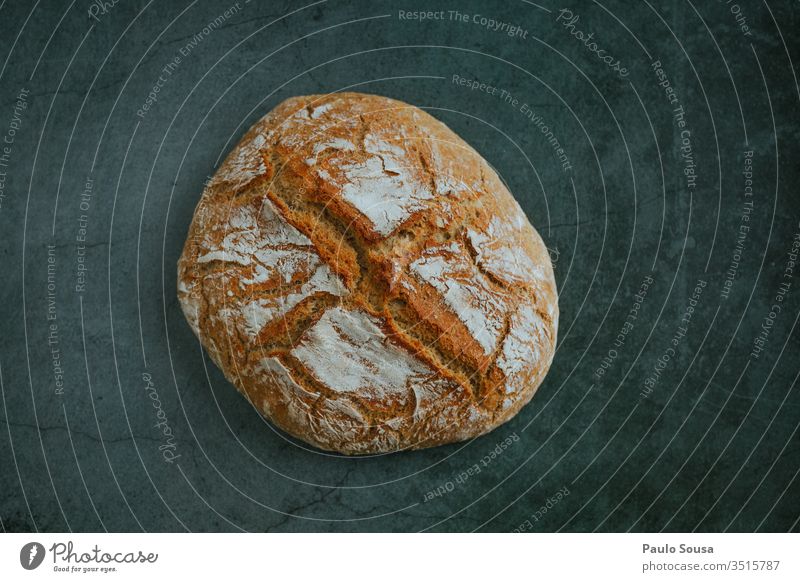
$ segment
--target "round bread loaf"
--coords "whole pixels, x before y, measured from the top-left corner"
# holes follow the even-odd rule
[[[286,432],[317,447],[346,454],[369,454],[427,447],[477,437],[510,419],[530,400],[551,365],[556,342],[558,307],[553,271],[546,248],[514,199],[488,163],[445,125],[418,108],[380,96],[346,93],[291,98],[283,102],[251,128],[210,180],[196,209],[178,268],[178,297],[188,322],[216,364],[257,410]]]

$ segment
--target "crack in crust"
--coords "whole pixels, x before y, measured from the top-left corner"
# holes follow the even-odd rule
[[[263,413],[284,430],[316,446],[351,455],[431,446],[478,436],[508,420],[531,398],[553,359],[558,315],[555,283],[545,246],[497,175],[479,155],[441,123],[416,108],[388,99],[356,94],[288,99],[255,125],[232,152],[206,190],[196,212],[179,267],[179,298],[193,329],[227,377]],[[335,390],[340,378],[316,378],[293,351],[319,337],[334,310],[360,322],[337,341],[367,342],[344,353],[369,381],[370,373],[390,373],[369,359],[403,350],[427,372],[407,385],[405,396],[382,402],[365,397],[367,386],[345,397]],[[274,239],[268,247],[277,251],[307,253],[308,270],[292,267],[290,278],[280,284],[254,282],[253,269],[212,254],[221,237],[209,230],[231,220],[231,209],[252,207],[261,201],[269,208],[260,212],[255,229],[271,229],[276,219],[286,224],[291,241]],[[313,268],[329,269],[341,287],[308,288]],[[482,330],[490,301],[499,309],[492,336]],[[393,188],[382,195],[353,199],[359,188]],[[413,269],[425,255],[435,259],[424,276]],[[286,305],[285,311],[263,323],[274,305]],[[390,206],[381,211],[362,205],[366,199]],[[203,248],[210,258],[198,263]],[[525,352],[537,359],[524,363]],[[376,159],[376,175],[369,160]]]

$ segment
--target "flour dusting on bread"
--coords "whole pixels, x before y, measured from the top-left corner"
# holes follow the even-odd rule
[[[532,282],[546,277],[543,267],[535,263],[529,255],[519,250],[519,241],[522,237],[522,230],[524,217],[520,215],[516,221],[504,220],[497,216],[493,216],[485,232],[472,229],[468,230],[468,238],[476,253],[476,262],[487,271],[509,283],[522,282]]]
[[[198,265],[215,261],[235,263],[250,269],[239,271],[239,288],[246,289],[255,285],[267,286],[282,292],[244,302],[233,299],[227,300],[218,315],[228,323],[232,323],[247,336],[256,337],[265,326],[287,313],[303,300],[317,293],[325,293],[335,296],[344,296],[349,292],[342,282],[320,258],[316,252],[310,239],[285,220],[269,199],[264,199],[257,208],[253,205],[242,206],[230,211],[223,238],[219,244],[214,244],[208,236],[204,242],[205,252],[196,259]],[[230,296],[237,292],[230,289]]]
[[[506,302],[503,296],[492,289],[486,278],[468,258],[464,250],[454,242],[447,246],[428,249],[423,253],[422,257],[411,264],[411,271],[421,280],[433,286],[441,295],[444,301],[458,316],[487,355],[493,352],[503,331],[505,314],[507,310]]]
[[[289,98],[257,122],[222,164],[202,195],[178,267],[178,296],[187,320],[215,363],[262,414],[286,432],[317,447],[347,454],[371,454],[433,446],[477,437],[508,421],[531,399],[553,360],[559,311],[553,271],[544,244],[498,176],[480,155],[447,127],[423,111],[392,99],[355,93]]]
[[[328,310],[306,333],[291,353],[306,366],[315,377],[333,391],[354,393],[373,400],[386,402],[390,399],[407,400],[414,387],[421,387],[434,375],[433,371],[412,355],[389,340],[379,326],[379,321],[362,311],[346,311],[338,306]]]
[[[424,201],[432,199],[433,195],[425,184],[418,179],[403,149],[368,132],[364,139],[364,148],[369,156],[365,160],[339,164],[339,184],[343,198],[369,219],[374,229],[383,236],[390,234],[413,213],[424,208]]]

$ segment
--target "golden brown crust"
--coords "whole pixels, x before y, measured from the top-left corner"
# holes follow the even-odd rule
[[[558,307],[552,267],[543,242],[505,186],[484,159],[443,124],[416,107],[379,96],[347,93],[287,99],[252,127],[215,174],[198,205],[178,267],[179,299],[189,322],[216,364],[258,410],[287,432],[318,447],[348,454],[367,454],[438,445],[482,435],[514,416],[530,399],[550,366],[556,342]]]

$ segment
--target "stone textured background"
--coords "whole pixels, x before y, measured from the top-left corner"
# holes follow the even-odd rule
[[[527,530],[606,531],[797,531],[800,514],[798,348],[800,276],[790,257],[798,236],[800,20],[795,2],[538,2],[317,2],[312,4],[239,0],[238,9],[205,29],[236,2],[122,0],[104,9],[81,1],[0,2],[0,140],[0,253],[3,279],[0,292],[0,523],[5,531],[306,531]],[[512,422],[476,441],[431,450],[371,458],[343,458],[307,449],[264,423],[203,354],[179,311],[174,268],[204,181],[249,126],[287,96],[347,89],[383,94],[426,108],[467,140],[498,169],[553,253],[561,298],[559,348],[551,372],[532,403]],[[683,108],[696,178],[687,181],[681,132],[652,63],[659,60]],[[614,344],[644,279],[654,278],[624,344]],[[526,103],[564,148],[572,169],[564,171],[541,128],[523,114]],[[149,377],[174,436],[174,450],[165,446],[145,378]],[[669,351],[698,279],[706,282],[686,332]],[[456,74],[509,92],[518,103],[452,83]],[[399,14],[426,7],[444,11],[444,20],[409,21]],[[521,37],[488,29],[475,14],[520,27]],[[593,41],[629,71],[624,78],[592,53]],[[752,196],[745,197],[745,155],[752,150]],[[162,74],[162,86],[150,111],[137,114]],[[649,395],[641,394],[658,366],[661,375]],[[735,263],[736,276],[725,298],[726,271]],[[63,373],[63,391],[56,386],[53,355]],[[467,21],[449,19],[449,9],[468,14]],[[760,333],[766,340],[757,358],[752,351]],[[568,29],[565,8],[580,18]],[[75,289],[84,266],[85,289]],[[609,369],[595,376],[605,357]]]

